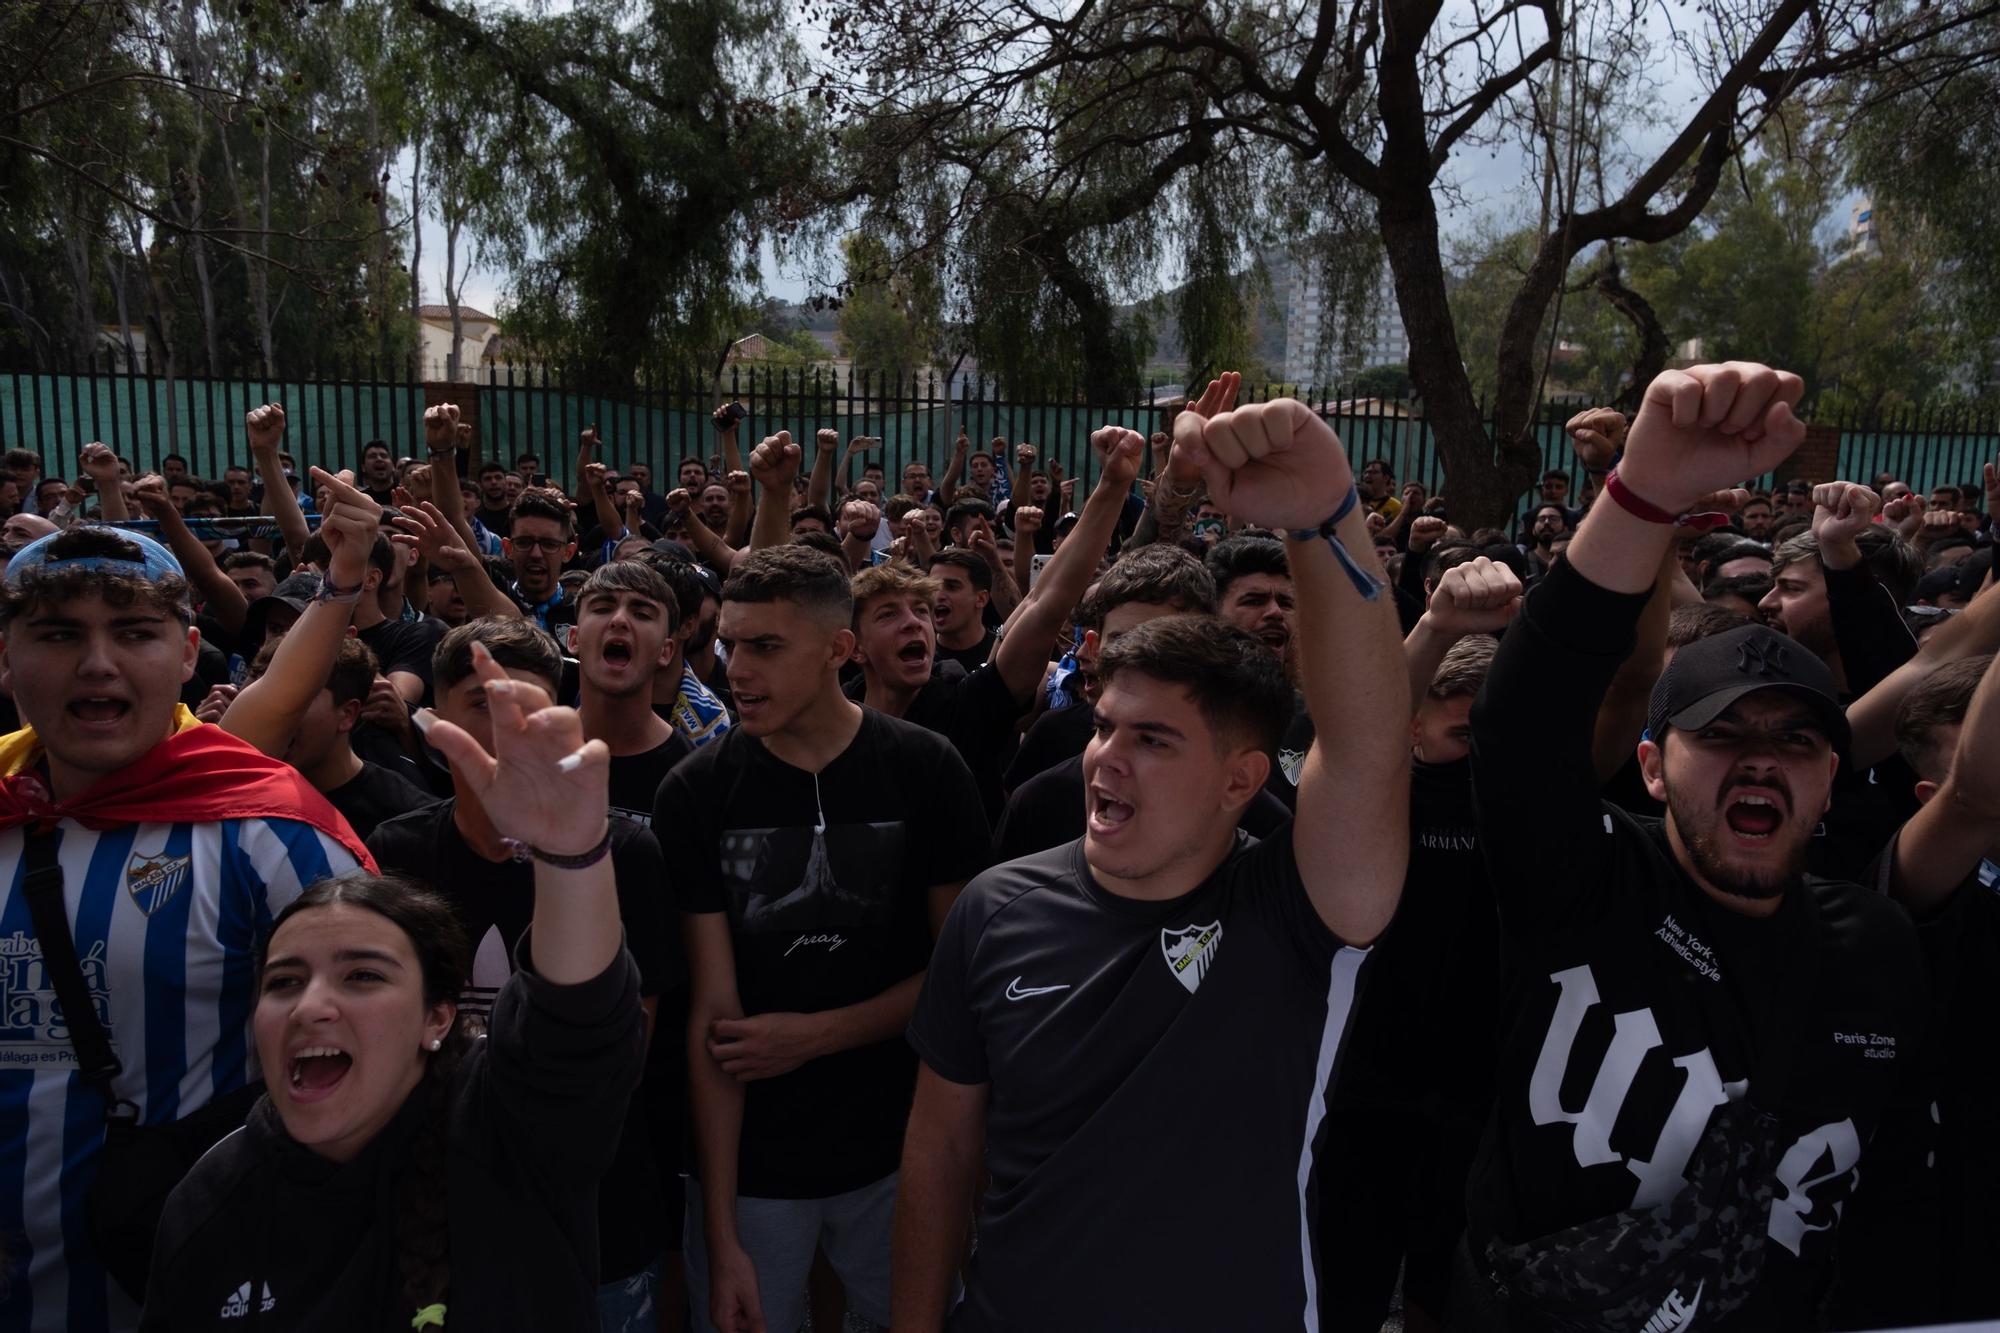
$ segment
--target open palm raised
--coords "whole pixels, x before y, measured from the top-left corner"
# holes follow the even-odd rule
[[[1355,483],[1352,469],[1339,437],[1326,422],[1299,401],[1286,398],[1248,405],[1207,418],[1186,411],[1175,419],[1175,450],[1199,466],[1213,502],[1238,520],[1276,529],[1315,528],[1337,510]]]

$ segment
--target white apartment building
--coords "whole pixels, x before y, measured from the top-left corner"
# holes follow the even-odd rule
[[[1286,302],[1285,335],[1285,375],[1288,380],[1332,387],[1368,366],[1408,363],[1409,341],[1395,297],[1391,274],[1385,257],[1381,264],[1369,309],[1362,313],[1356,356],[1341,358],[1342,330],[1335,329],[1328,346],[1326,365],[1319,358],[1321,322],[1324,307],[1318,283],[1310,265],[1291,258],[1284,266],[1287,271],[1280,287]]]

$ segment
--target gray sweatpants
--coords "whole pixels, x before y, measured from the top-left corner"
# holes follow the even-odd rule
[[[890,1312],[890,1260],[893,1211],[898,1175],[893,1173],[877,1182],[847,1193],[819,1200],[767,1199],[739,1196],[736,1202],[737,1232],[756,1269],[760,1301],[769,1333],[795,1333],[804,1322],[808,1306],[807,1282],[816,1249],[822,1248],[845,1288],[849,1309],[874,1323],[888,1325]],[[687,1281],[695,1333],[718,1333],[709,1317],[709,1280],[701,1189],[697,1181],[687,1181],[683,1243]]]

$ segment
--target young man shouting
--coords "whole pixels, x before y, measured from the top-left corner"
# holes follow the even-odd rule
[[[1408,856],[1406,732],[1383,723],[1408,711],[1394,603],[1385,596],[1345,452],[1327,424],[1293,399],[1178,419],[1176,446],[1197,462],[1216,501],[1246,520],[1288,531],[1302,672],[1320,735],[1304,760],[1291,830],[1254,846],[1236,832],[1241,811],[1261,790],[1294,699],[1278,657],[1245,632],[1207,618],[1156,618],[1104,649],[1094,735],[1083,758],[1089,815],[1082,840],[989,871],[968,887],[945,925],[909,1037],[923,1059],[906,1142],[897,1214],[895,1319],[898,1333],[942,1327],[983,1167],[990,1171],[956,1330],[1318,1328],[1315,1202],[1326,1104],[1363,954],[1394,913]]]

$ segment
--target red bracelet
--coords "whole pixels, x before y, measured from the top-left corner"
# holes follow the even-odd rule
[[[1624,484],[1615,468],[1606,474],[1604,491],[1613,501],[1630,514],[1644,521],[1664,525],[1671,525],[1677,523],[1677,516],[1650,503],[1637,495]]]

